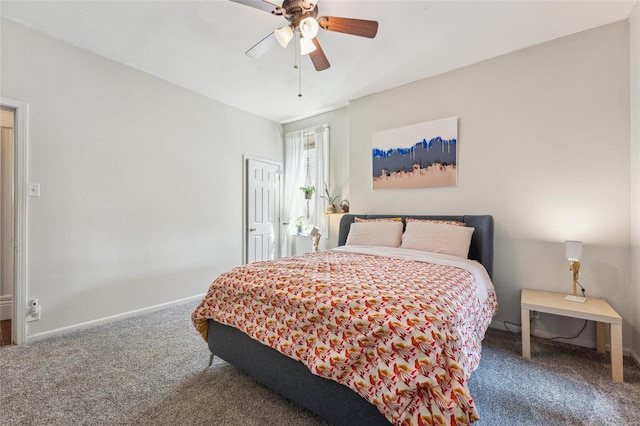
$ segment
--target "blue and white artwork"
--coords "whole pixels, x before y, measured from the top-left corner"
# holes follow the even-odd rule
[[[384,189],[457,186],[457,117],[450,117],[418,124],[377,132],[372,135],[373,181],[373,189]]]

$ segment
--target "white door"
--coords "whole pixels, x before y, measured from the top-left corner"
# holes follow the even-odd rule
[[[280,206],[280,188],[281,164],[257,159],[246,159],[246,166],[246,234],[246,255],[245,259],[247,263],[274,259],[279,256]]]

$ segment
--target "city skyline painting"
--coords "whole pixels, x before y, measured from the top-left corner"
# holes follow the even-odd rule
[[[449,117],[441,119],[377,132],[372,135],[373,189],[419,188],[426,187],[444,187],[457,185],[457,117]]]

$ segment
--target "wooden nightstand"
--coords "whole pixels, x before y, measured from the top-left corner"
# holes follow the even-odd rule
[[[605,327],[609,323],[611,340],[610,345],[612,373],[612,379],[619,382],[623,381],[622,331],[622,318],[605,300],[589,296],[585,303],[578,303],[565,300],[565,294],[527,289],[522,289],[521,298],[522,346],[522,356],[527,359],[531,358],[530,343],[530,311],[535,311],[594,321],[596,322],[596,345],[598,352],[605,352]]]

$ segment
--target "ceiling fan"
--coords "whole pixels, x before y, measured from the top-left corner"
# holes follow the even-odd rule
[[[326,30],[370,38],[375,38],[379,26],[377,21],[328,16],[318,16],[318,9],[317,4],[303,0],[284,0],[281,6],[265,0],[231,0],[231,1],[262,10],[278,16],[283,16],[289,24],[277,29],[248,50],[245,54],[252,57],[260,57],[277,42],[284,48],[293,39],[295,34],[299,32],[300,46],[300,53],[304,55],[308,54],[316,70],[321,71],[328,69],[330,65],[316,37],[319,28]]]

